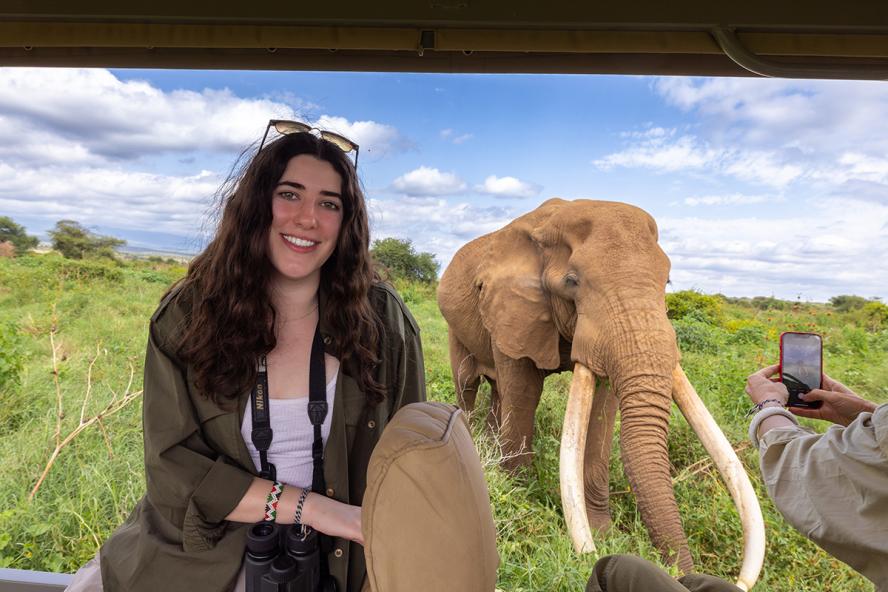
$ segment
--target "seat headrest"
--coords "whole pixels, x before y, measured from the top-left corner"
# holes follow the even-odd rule
[[[368,470],[368,481],[363,500],[362,528],[365,539],[365,555],[370,586],[373,592],[450,592],[454,591],[491,592],[495,589],[498,561],[495,530],[487,486],[478,454],[474,446],[465,416],[458,408],[440,402],[412,403],[399,410],[386,428],[372,454]]]

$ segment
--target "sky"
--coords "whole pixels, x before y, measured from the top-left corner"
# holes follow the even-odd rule
[[[733,296],[765,296],[821,302],[841,293],[888,299],[888,82],[575,75],[481,75],[0,68],[0,211],[42,238],[59,219],[73,219],[97,232],[125,238],[133,248],[186,253],[198,252],[212,229],[213,196],[241,152],[259,142],[269,118],[297,119],[345,135],[360,144],[359,172],[370,210],[372,238],[409,238],[417,250],[434,253],[443,269],[462,244],[501,227],[552,197],[629,202],[649,212],[658,223],[661,246],[672,261],[670,291],[690,289]]]

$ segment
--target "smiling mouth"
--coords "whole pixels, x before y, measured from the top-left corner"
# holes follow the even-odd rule
[[[313,241],[306,239],[301,238],[290,235],[282,234],[281,236],[289,243],[295,246],[302,248],[309,248],[317,245],[319,241]]]

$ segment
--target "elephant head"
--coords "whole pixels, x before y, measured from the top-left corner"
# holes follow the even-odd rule
[[[627,204],[586,200],[566,201],[554,198],[500,230],[470,242],[457,253],[441,279],[438,301],[450,330],[451,361],[461,405],[471,408],[480,376],[492,382],[492,423],[498,424],[508,465],[527,463],[533,432],[533,418],[545,374],[574,369],[561,445],[561,483],[565,515],[576,550],[593,551],[592,529],[609,525],[607,476],[614,416],[618,406],[621,416],[620,443],[624,469],[653,542],[667,559],[689,572],[693,565],[674,496],[667,447],[668,426],[672,400],[676,400],[722,471],[740,510],[747,545],[739,583],[748,588],[755,581],[763,559],[764,533],[758,502],[739,460],[681,371],[675,335],[666,313],[665,290],[671,263],[657,243],[657,223],[646,212]]]

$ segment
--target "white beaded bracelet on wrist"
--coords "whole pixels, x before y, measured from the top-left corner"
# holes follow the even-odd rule
[[[748,436],[756,448],[759,449],[759,443],[758,430],[762,422],[768,418],[777,415],[783,416],[791,420],[795,425],[799,425],[798,421],[793,414],[783,407],[767,407],[760,410],[752,419],[749,428]]]

